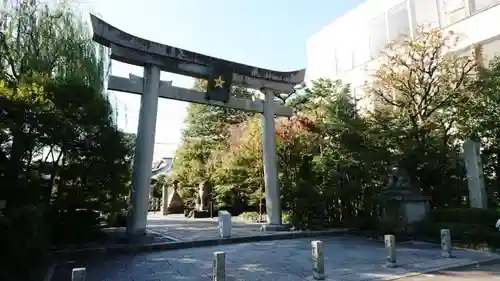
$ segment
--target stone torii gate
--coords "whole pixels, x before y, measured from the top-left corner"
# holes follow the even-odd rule
[[[141,102],[134,159],[131,198],[131,211],[126,233],[133,235],[145,235],[149,200],[149,189],[153,156],[158,101],[158,97],[262,113],[264,170],[267,222],[263,229],[271,231],[282,230],[280,192],[277,180],[276,157],[275,116],[293,116],[293,109],[274,101],[274,95],[278,93],[292,93],[295,87],[304,81],[305,69],[287,72],[274,71],[229,61],[154,42],[137,37],[120,30],[91,14],[94,41],[111,49],[111,58],[126,63],[144,67],[144,78],[136,77],[124,78],[111,76],[108,82],[108,89],[141,95]],[[165,71],[210,81],[207,92],[203,95],[199,91],[172,86],[170,82],[160,81],[160,71]],[[264,100],[243,99],[230,96],[229,92],[232,85],[237,85],[261,91],[265,96]]]

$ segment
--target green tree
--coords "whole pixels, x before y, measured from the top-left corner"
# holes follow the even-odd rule
[[[493,206],[499,206],[499,201],[500,181],[498,177],[500,174],[500,78],[500,57],[495,57],[491,62],[482,62],[478,61],[479,69],[477,79],[469,85],[469,89],[475,96],[468,105],[468,110],[463,112],[466,114],[460,127],[462,135],[481,142],[482,148],[482,156],[486,185],[488,187],[490,198],[494,198],[496,202],[491,202]],[[482,57],[482,52],[480,47],[476,46],[479,52],[478,57]]]
[[[368,121],[357,111],[357,100],[352,96],[349,85],[344,85],[339,81],[318,79],[304,93],[290,102],[298,111],[299,118],[295,121],[303,128],[299,135],[291,122],[283,133],[286,137],[281,137],[279,158],[282,175],[281,181],[284,191],[283,204],[289,213],[291,221],[298,227],[303,228],[330,226],[360,216],[368,216],[372,214],[375,205],[374,198],[383,183],[383,167],[387,164],[388,153],[386,147],[373,136]]]
[[[63,238],[83,240],[91,238],[97,233],[98,217],[105,217],[125,209],[130,175],[131,143],[122,132],[118,131],[112,119],[112,110],[103,89],[106,72],[106,62],[103,50],[92,43],[88,28],[80,18],[64,4],[48,6],[36,1],[8,1],[9,14],[2,16],[0,27],[0,130],[0,198],[7,201],[7,207],[1,214],[0,252],[9,254],[0,271],[2,280],[22,280],[39,279],[36,271],[38,262],[43,261],[51,242],[61,243]],[[29,258],[32,262],[29,270],[25,270],[25,261]]]
[[[249,210],[257,210],[263,199],[264,182],[263,173],[263,169],[261,131],[261,123],[260,116],[255,116],[240,124],[231,126],[230,133],[229,144],[227,148],[219,150],[212,155],[210,166],[214,167],[212,177],[215,184],[215,199],[218,207],[228,209],[234,214]]]
[[[187,116],[185,122],[186,126],[182,133],[182,145],[176,152],[176,164],[174,167],[174,174],[182,186],[186,188],[196,186],[204,179],[208,179],[211,171],[209,163],[213,153],[219,149],[224,149],[228,147],[229,131],[229,126],[241,123],[254,114],[229,108],[210,106],[198,104],[190,104],[187,111]],[[245,89],[240,87],[233,87],[230,94],[235,97],[248,98],[252,96],[252,93]],[[206,81],[202,80],[196,80],[194,88],[200,91],[204,91],[206,87]]]
[[[452,52],[460,38],[452,33],[445,33],[438,29],[427,31],[420,30],[414,38],[391,44],[382,55],[380,68],[373,74],[373,79],[365,89],[367,94],[375,104],[371,117],[372,126],[378,130],[380,136],[394,155],[392,162],[403,166],[408,172],[415,187],[422,189],[425,195],[431,196],[433,206],[442,206],[452,204],[460,204],[463,190],[463,170],[457,145],[459,138],[457,127],[464,118],[472,96],[467,86],[476,68],[475,57],[459,55]]]
[[[168,183],[168,179],[167,174],[163,173],[161,173],[152,178],[153,190],[153,197],[158,198],[162,198],[163,192],[163,187],[167,185]]]

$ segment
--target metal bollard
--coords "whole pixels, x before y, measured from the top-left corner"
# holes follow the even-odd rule
[[[312,251],[313,273],[313,278],[316,280],[323,280],[325,279],[324,266],[324,259],[323,242],[318,240],[319,241],[312,241],[311,243],[312,247]]]
[[[212,280],[215,281],[225,281],[226,277],[225,272],[225,253],[223,252],[214,252],[213,269],[213,276]]]
[[[72,281],[85,281],[86,279],[86,268],[74,268],[72,271]]]
[[[452,251],[451,234],[450,229],[441,229],[441,256],[444,258],[451,258],[452,256]]]
[[[393,268],[397,267],[396,260],[396,243],[395,236],[393,235],[385,235],[384,238],[385,246],[387,253],[385,266],[388,268]]]

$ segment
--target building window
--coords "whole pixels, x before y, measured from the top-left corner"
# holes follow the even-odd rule
[[[416,32],[416,28],[423,27],[425,31],[433,28],[439,27],[439,18],[437,0],[412,0],[411,3],[414,13],[413,12],[415,27]]]
[[[382,50],[386,47],[388,43],[387,32],[386,17],[385,13],[379,15],[370,21],[368,25],[368,30],[370,41],[370,55],[372,59],[377,58],[380,54]]]
[[[500,0],[472,0],[471,3],[471,10],[473,14],[480,12],[483,10],[493,6],[500,3]]]
[[[410,33],[410,27],[408,13],[408,9],[405,1],[389,10],[387,16],[389,32],[389,41],[398,41],[403,38],[409,37]]]
[[[447,26],[457,22],[467,17],[467,11],[465,3],[466,0],[441,0],[442,6],[442,13],[443,15],[442,26]]]

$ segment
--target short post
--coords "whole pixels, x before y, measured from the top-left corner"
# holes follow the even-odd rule
[[[395,236],[393,235],[385,235],[384,238],[385,246],[387,255],[386,260],[386,264],[384,265],[388,268],[394,268],[397,266],[396,261],[396,245]]]
[[[218,212],[218,224],[221,238],[227,238],[231,237],[232,223],[232,217],[230,213],[224,210],[222,210]]]
[[[166,184],[162,186],[162,190],[161,207],[161,211],[164,216],[168,215],[168,196],[169,198],[168,191],[168,187]]]
[[[210,209],[210,218],[213,218],[213,203],[211,199],[209,203]]]
[[[215,281],[225,281],[225,276],[226,278],[225,271],[225,254],[226,253],[218,251],[220,252],[214,252],[213,269],[213,276],[212,280]]]
[[[312,247],[312,251],[313,273],[313,278],[316,280],[323,280],[325,279],[324,266],[324,259],[323,242],[318,240],[319,241],[312,241],[311,243]]]
[[[451,234],[450,229],[441,229],[441,256],[444,258],[451,258],[452,256],[452,251]]]
[[[86,268],[74,268],[72,271],[72,277],[71,281],[85,281],[86,279]]]

